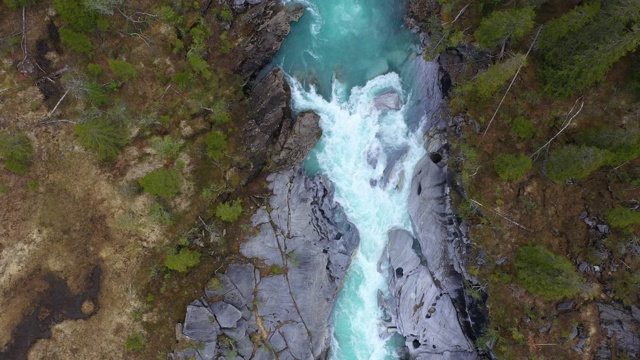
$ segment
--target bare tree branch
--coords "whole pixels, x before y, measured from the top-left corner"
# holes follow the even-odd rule
[[[546,147],[565,130],[571,123],[574,118],[580,113],[583,108],[584,104],[583,100],[580,107],[578,110],[554,136],[546,143],[530,156],[530,158],[532,158],[542,150]],[[576,102],[581,99],[580,97]],[[570,111],[568,114],[572,113]],[[574,106],[575,108],[575,103]],[[573,111],[573,106],[572,109]]]
[[[528,56],[530,53],[538,37],[538,36],[542,29],[542,25],[538,30],[528,50],[523,59],[522,63],[516,72],[511,82],[499,104],[495,111],[486,128],[483,134],[483,138],[489,129],[490,126],[498,112],[506,97],[511,88],[515,81],[518,76],[521,69],[524,65]]]
[[[531,232],[531,230],[527,228],[503,214],[497,211],[487,207],[490,211],[501,217],[518,227],[529,232]],[[482,207],[486,207],[484,205],[472,199],[468,199],[473,203]]]

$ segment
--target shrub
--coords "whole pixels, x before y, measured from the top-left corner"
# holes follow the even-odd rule
[[[195,81],[193,76],[192,73],[184,71],[180,71],[182,72],[178,72],[174,75],[173,80],[181,89],[185,90],[195,85]]]
[[[178,156],[183,143],[183,141],[174,139],[169,135],[162,138],[158,137],[152,138],[152,144],[154,148],[163,159],[174,159]]]
[[[133,79],[137,77],[137,71],[133,65],[125,61],[112,59],[108,59],[108,64],[112,72],[123,81],[127,82],[128,81]]]
[[[146,342],[144,338],[141,334],[136,333],[131,335],[126,339],[125,343],[125,347],[127,351],[139,351],[143,349],[145,345]]]
[[[240,199],[234,200],[236,201],[222,203],[217,206],[215,212],[216,216],[220,218],[223,221],[233,223],[238,219],[242,212],[242,207]]]
[[[10,9],[14,10],[33,5],[37,3],[37,0],[3,0],[3,3]]]
[[[488,100],[497,92],[513,77],[519,66],[525,62],[526,60],[522,54],[516,54],[515,56],[502,63],[498,63],[490,66],[487,70],[479,73],[473,81],[464,85],[462,89],[463,93],[473,99],[482,100]]]
[[[628,233],[632,232],[634,226],[640,224],[640,212],[627,208],[622,208],[618,207],[607,211],[606,216],[609,223],[612,227],[621,229]]]
[[[90,57],[93,55],[93,46],[90,39],[85,35],[81,33],[71,30],[72,29],[60,28],[59,31],[60,38],[62,42],[66,45],[72,50],[78,53],[83,54]]]
[[[173,270],[180,272],[185,272],[191,267],[197,266],[200,262],[201,253],[196,250],[191,250],[183,246],[179,251],[173,251],[168,254],[165,260],[165,265],[168,269]]]
[[[24,174],[28,168],[35,152],[30,139],[25,134],[19,133],[13,134],[2,132],[0,132],[0,158],[5,160],[4,165],[6,169],[18,174]]]
[[[577,142],[582,145],[586,145],[596,147],[600,149],[606,149],[612,153],[608,161],[608,165],[613,166],[617,166],[633,159],[640,157],[640,130],[636,129],[619,129],[615,130],[604,128],[596,128],[584,131],[577,135]]]
[[[177,171],[169,169],[158,169],[146,175],[138,181],[145,192],[157,196],[168,199],[175,197],[181,192],[182,184],[182,177]]]
[[[226,149],[226,136],[222,132],[218,131],[213,131],[207,135],[205,139],[206,151],[207,155],[214,160],[220,160],[224,156]]]
[[[224,100],[217,100],[214,104],[211,110],[212,112],[211,116],[210,121],[213,125],[217,125],[226,123],[230,120],[230,116],[227,110],[227,106]]]
[[[542,61],[538,71],[545,91],[553,96],[570,96],[577,91],[583,90],[595,83],[603,80],[608,72],[618,60],[636,48],[640,43],[640,38],[634,28],[628,25],[638,23],[638,13],[637,2],[617,1],[595,2],[587,2],[562,16],[547,23],[540,37],[538,52]]]
[[[221,54],[227,54],[231,51],[232,47],[232,45],[228,38],[228,36],[227,32],[223,32],[219,37],[218,49]]]
[[[87,92],[87,98],[91,104],[95,106],[99,106],[103,105],[107,103],[109,99],[109,95],[104,87],[100,84],[95,81],[90,81],[85,84],[85,88]]]
[[[549,251],[542,246],[538,245],[528,245],[520,248],[517,253],[515,264],[517,272],[517,282],[529,292],[533,294],[542,296],[548,299],[555,299],[575,295],[579,290],[582,283],[582,279],[568,260]]]
[[[571,179],[584,179],[607,162],[610,157],[610,152],[593,147],[585,146],[568,145],[551,152],[551,153],[545,164],[545,168],[548,176],[552,181],[559,184]]]
[[[88,32],[94,30],[97,24],[98,16],[97,12],[91,10],[86,8],[83,3],[83,0],[54,0],[54,8],[57,14],[59,14],[65,24],[71,26],[75,31],[82,32]]]
[[[514,181],[521,180],[524,176],[532,167],[532,162],[530,158],[523,154],[518,155],[510,154],[504,154],[497,156],[493,163],[495,169],[502,181]]]
[[[81,145],[95,153],[100,161],[110,161],[116,158],[126,145],[128,141],[126,128],[121,124],[101,118],[97,118],[92,120],[81,123],[75,125],[75,132]]]
[[[98,78],[104,71],[100,65],[93,63],[91,63],[87,65],[87,67],[88,73],[94,78]]]
[[[535,11],[531,8],[523,8],[525,9],[498,11],[494,12],[487,17],[483,18],[480,25],[474,35],[474,37],[480,46],[487,49],[495,49],[501,46],[505,41],[512,40],[515,42],[519,41],[533,29],[534,24]]]
[[[172,225],[173,223],[172,214],[162,206],[158,204],[153,204],[150,209],[149,215],[153,221],[163,225]]]
[[[529,139],[533,136],[535,132],[535,128],[533,122],[527,120],[523,117],[517,117],[513,122],[511,127],[511,131],[517,136],[522,139]]]

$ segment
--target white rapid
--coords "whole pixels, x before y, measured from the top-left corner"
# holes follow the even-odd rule
[[[387,231],[394,227],[411,229],[407,208],[407,198],[414,166],[425,153],[421,131],[411,132],[405,119],[408,110],[414,103],[403,87],[399,76],[393,72],[373,78],[364,87],[353,87],[350,92],[339,82],[334,80],[331,100],[326,100],[312,88],[309,92],[294,78],[290,78],[295,111],[312,110],[320,115],[323,136],[307,164],[309,172],[319,172],[329,177],[336,187],[336,201],[342,204],[350,221],[354,223],[360,232],[361,244],[348,273],[346,281],[335,307],[333,316],[334,342],[332,349],[332,358],[349,360],[362,359],[385,359],[394,357],[396,351],[386,344],[384,331],[380,326],[381,312],[377,301],[378,291],[386,288],[385,278],[378,272],[378,261],[387,242]],[[399,93],[404,105],[398,110],[377,110],[373,103],[376,96],[389,91]]]

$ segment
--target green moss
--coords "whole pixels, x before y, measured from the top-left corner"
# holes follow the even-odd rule
[[[165,265],[168,269],[173,270],[180,272],[186,272],[190,268],[198,265],[200,262],[201,253],[196,250],[191,250],[186,247],[182,247],[178,252],[173,251],[169,253],[165,259]]]
[[[510,154],[504,154],[497,156],[493,163],[495,170],[503,181],[516,181],[521,180],[532,167],[532,162],[530,158],[523,154],[518,155]]]
[[[217,206],[215,212],[216,216],[220,218],[223,221],[233,223],[238,219],[242,212],[242,208],[241,201],[238,199],[234,201],[222,203]]]
[[[182,184],[182,177],[177,171],[170,169],[158,169],[148,174],[138,181],[140,185],[141,185],[145,192],[157,196],[168,199],[173,198],[181,192]]]
[[[138,333],[136,333],[131,335],[126,339],[125,344],[125,349],[128,351],[140,351],[145,347],[146,343],[146,341],[142,335]]]
[[[573,296],[579,292],[582,280],[572,264],[568,260],[549,251],[542,246],[538,245],[527,245],[518,249],[515,265],[517,272],[517,282],[529,292],[533,294],[541,296],[548,299],[556,299],[568,296]]]

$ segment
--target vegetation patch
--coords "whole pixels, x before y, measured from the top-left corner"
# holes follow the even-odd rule
[[[532,294],[539,295],[547,299],[556,299],[568,296],[573,296],[579,292],[582,280],[572,264],[565,258],[557,255],[549,251],[542,246],[538,245],[528,245],[520,248],[517,253],[515,264],[517,272],[517,282]]]
[[[97,118],[91,120],[79,123],[75,125],[75,131],[79,142],[83,146],[96,154],[99,160],[104,161],[110,161],[115,159],[122,151],[128,142],[128,138],[126,129],[122,124],[103,118]]]
[[[602,166],[606,164],[609,159],[610,152],[593,147],[585,146],[567,145],[551,152],[551,153],[545,164],[545,168],[548,176],[555,183],[560,184],[573,179],[583,179]]]
[[[618,207],[607,211],[606,216],[609,223],[612,227],[624,230],[625,232],[629,233],[633,232],[633,228],[640,223],[640,212],[629,208]]]
[[[493,163],[495,170],[503,181],[516,181],[521,180],[532,167],[532,162],[530,158],[523,154],[516,155],[512,154],[504,154],[497,156]]]
[[[178,251],[173,251],[168,254],[165,260],[165,265],[168,269],[173,270],[180,272],[186,272],[190,268],[198,265],[200,262],[201,253],[196,250],[191,250],[187,247],[183,247]]]
[[[14,133],[0,132],[0,159],[4,159],[4,165],[6,169],[18,174],[24,174],[28,168],[35,152],[30,139],[24,133]]]
[[[172,169],[158,169],[146,175],[138,181],[144,191],[152,195],[158,196],[162,198],[169,199],[173,198],[181,192],[182,186],[182,176],[176,171]]]
[[[220,203],[216,208],[215,213],[217,217],[226,222],[233,223],[238,219],[242,212],[242,207],[240,199],[238,199],[232,202],[228,202]]]

